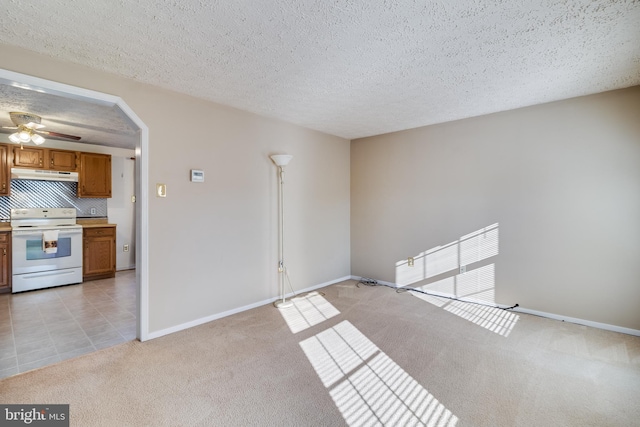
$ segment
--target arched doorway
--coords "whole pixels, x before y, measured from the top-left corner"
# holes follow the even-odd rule
[[[125,114],[137,128],[139,139],[136,144],[135,150],[136,224],[136,271],[137,293],[137,338],[142,341],[147,340],[149,335],[148,280],[148,140],[148,128],[120,97],[77,87],[6,70],[0,68],[0,85],[8,85],[20,88],[37,96],[38,93],[53,94],[80,103],[94,104],[117,108]]]

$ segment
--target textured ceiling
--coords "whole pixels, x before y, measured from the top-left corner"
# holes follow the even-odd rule
[[[15,127],[9,116],[9,112],[27,112],[41,116],[42,131],[51,131],[81,137],[80,143],[88,143],[123,148],[134,149],[139,139],[137,128],[120,108],[78,101],[57,95],[36,90],[20,85],[13,85],[8,82],[0,85],[0,126]],[[9,134],[16,131],[13,129],[0,129],[1,133]],[[70,140],[43,135],[47,139],[59,139],[65,141]]]
[[[351,139],[448,121],[640,84],[640,2],[636,0],[609,0],[399,1],[337,0],[315,1],[271,0],[198,1],[50,0],[43,2],[7,0],[0,16],[0,42],[23,48],[220,103]],[[70,113],[68,118],[56,117],[61,121],[81,120]]]

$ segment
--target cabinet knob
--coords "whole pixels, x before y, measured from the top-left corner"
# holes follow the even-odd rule
[[[3,256],[6,256],[7,253],[6,248],[3,248]]]

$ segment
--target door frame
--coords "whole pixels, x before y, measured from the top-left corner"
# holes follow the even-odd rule
[[[120,97],[32,76],[14,72],[0,68],[0,83],[55,95],[81,102],[97,104],[113,108],[119,108],[138,128],[139,139],[136,144],[135,151],[135,158],[136,220],[135,226],[136,232],[136,277],[137,299],[137,338],[141,341],[149,340],[149,298],[148,221],[149,217],[148,180],[148,127]]]

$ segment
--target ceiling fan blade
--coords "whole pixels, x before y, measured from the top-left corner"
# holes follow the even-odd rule
[[[81,139],[81,137],[77,136],[59,133],[58,132],[48,131],[37,130],[36,132],[42,134],[47,135],[52,138],[59,138],[73,140],[77,141]]]
[[[37,130],[45,127],[45,126],[39,123],[30,122],[23,125],[25,127],[33,130]]]
[[[15,130],[19,128],[15,126],[3,126],[0,128],[5,129],[11,129]]]

